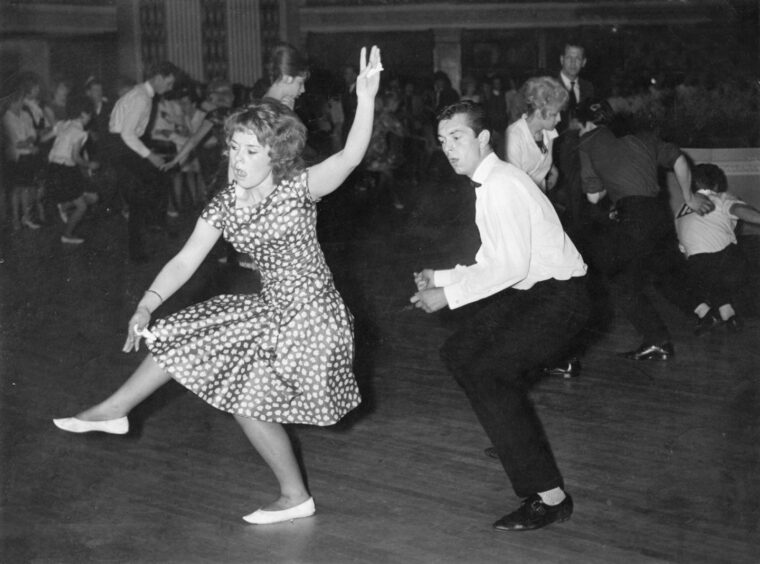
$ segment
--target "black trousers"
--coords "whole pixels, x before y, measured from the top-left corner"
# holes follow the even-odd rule
[[[689,274],[700,302],[708,303],[712,307],[719,307],[726,304],[733,304],[741,289],[742,285],[746,278],[746,262],[737,244],[730,244],[721,251],[713,253],[701,253],[690,256],[687,262]]]
[[[168,176],[129,148],[119,136],[111,135],[108,146],[108,159],[116,174],[119,188],[129,208],[128,231],[128,247],[130,256],[139,256],[145,253],[145,231],[148,225],[161,227],[165,224],[169,190],[170,185]]]
[[[441,350],[442,358],[467,396],[476,415],[495,448],[517,495],[523,497],[564,485],[544,430],[528,394],[542,367],[558,360],[568,353],[571,342],[587,321],[589,313],[589,300],[584,278],[574,278],[566,281],[549,280],[538,283],[528,290],[507,289],[472,306],[474,311],[460,329],[447,339]]]
[[[670,340],[670,334],[663,320],[644,291],[651,275],[657,277],[660,289],[670,300],[683,309],[693,308],[696,304],[684,274],[684,261],[678,250],[672,218],[665,202],[653,197],[628,197],[616,202],[617,221],[609,226],[605,236],[590,242],[588,258],[594,266],[609,278],[618,291],[622,308],[626,316],[647,344],[660,344]]]

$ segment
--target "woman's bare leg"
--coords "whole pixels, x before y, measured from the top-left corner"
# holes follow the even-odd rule
[[[112,395],[102,402],[78,414],[77,418],[86,421],[99,421],[119,418],[128,414],[134,407],[145,399],[161,386],[171,379],[170,375],[154,360],[152,355],[148,355],[135,371]]]
[[[272,470],[279,483],[280,489],[280,496],[277,500],[261,508],[268,511],[276,511],[290,508],[300,504],[309,499],[310,495],[305,486],[297,460],[287,433],[281,424],[266,422],[235,415],[235,418],[242,428],[250,442]]]

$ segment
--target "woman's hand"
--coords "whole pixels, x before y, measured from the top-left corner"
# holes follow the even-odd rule
[[[553,190],[557,183],[559,176],[558,170],[556,166],[552,164],[552,166],[546,177],[546,185],[547,191]]]
[[[125,342],[122,351],[126,353],[139,350],[139,345],[141,337],[137,332],[146,328],[151,318],[150,313],[145,307],[138,307],[129,321],[128,326],[128,334]]]
[[[699,215],[704,215],[709,213],[715,209],[715,205],[707,196],[698,193],[694,193],[689,201],[686,202],[688,207]]]
[[[165,172],[180,164],[180,163],[177,157],[174,157],[174,158],[164,164],[160,167],[160,170]]]
[[[381,61],[380,51],[377,46],[373,46],[370,51],[369,58],[366,57],[366,47],[362,48],[360,54],[360,72],[356,81],[356,89],[357,97],[369,97],[374,98],[378,91],[380,82],[380,73],[383,69]]]

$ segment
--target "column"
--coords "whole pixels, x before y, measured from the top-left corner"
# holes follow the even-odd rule
[[[166,0],[167,50],[167,58],[186,72],[195,80],[204,81],[201,25],[201,9],[200,0]]]
[[[462,72],[461,65],[461,29],[434,29],[434,48],[433,59],[435,71],[442,71],[446,73],[451,81],[452,86],[457,89],[461,81],[461,76]]]
[[[263,75],[262,64],[262,57],[261,34],[259,16],[259,0],[228,0],[227,5],[227,14],[229,62],[229,80],[234,83],[240,83],[247,86],[251,86]]]
[[[119,74],[132,78],[137,81],[142,80],[143,68],[140,47],[139,7],[138,0],[116,0],[116,18],[118,49],[118,62]]]

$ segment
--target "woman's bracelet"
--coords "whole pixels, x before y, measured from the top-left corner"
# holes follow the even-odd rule
[[[151,289],[147,289],[145,293],[151,293],[156,295],[159,299],[161,304],[164,302],[163,297],[156,291]]]

